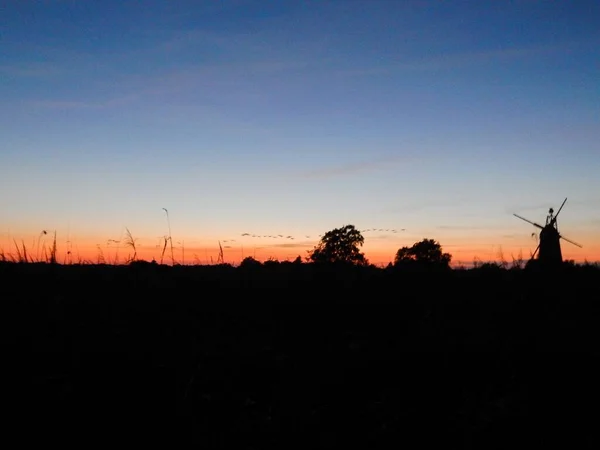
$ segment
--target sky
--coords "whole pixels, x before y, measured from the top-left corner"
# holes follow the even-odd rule
[[[139,258],[205,264],[218,260],[220,242],[225,262],[236,263],[243,257],[286,259],[306,256],[325,232],[351,223],[363,232],[366,258],[379,265],[392,261],[397,250],[426,238],[436,239],[457,265],[529,256],[537,245],[535,227],[512,216],[513,212],[543,224],[549,207],[557,208],[568,197],[557,223],[564,236],[581,244],[582,249],[562,241],[564,259],[600,261],[600,1],[506,1],[348,0],[312,1],[226,0],[220,1],[0,0],[0,250],[15,255],[15,243],[26,246],[31,256],[40,258],[56,233],[59,260],[122,262],[133,251],[126,243],[127,229],[135,241]],[[171,236],[173,247],[162,254],[165,236]]]

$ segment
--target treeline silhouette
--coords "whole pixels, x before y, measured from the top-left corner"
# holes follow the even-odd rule
[[[549,273],[532,264],[525,268],[488,264],[472,269],[450,269],[443,251],[437,263],[416,259],[414,246],[401,251],[386,269],[361,261],[330,261],[323,245],[315,261],[263,262],[247,259],[239,266],[170,266],[140,261],[121,266],[0,263],[4,328],[8,342],[5,362],[10,381],[5,384],[6,427],[23,443],[58,442],[85,446],[93,443],[199,445],[208,448],[374,448],[444,445],[466,448],[504,448],[562,445],[590,448],[599,446],[596,406],[600,400],[599,367],[600,270],[597,265],[567,263]],[[440,249],[433,240],[427,249]]]

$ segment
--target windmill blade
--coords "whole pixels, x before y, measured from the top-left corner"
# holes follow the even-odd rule
[[[582,245],[579,244],[569,239],[568,239],[561,235],[559,235],[559,237],[568,242],[572,244],[581,248],[582,248]]]
[[[536,249],[532,255],[530,259],[531,260],[533,260],[539,249],[541,245],[541,243],[539,244],[538,245]]]
[[[512,214],[515,216],[520,219],[525,221],[541,229],[543,229],[543,227],[542,226],[516,214]]]
[[[561,211],[563,207],[567,200],[567,198],[565,198],[565,199],[561,205],[558,211],[554,217],[553,220],[556,221],[556,219]]]

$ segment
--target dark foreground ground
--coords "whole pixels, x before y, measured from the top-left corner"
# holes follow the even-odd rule
[[[475,270],[440,273],[395,273],[378,269],[319,269],[305,264],[266,268],[59,266],[24,264],[0,264],[3,325],[7,347],[4,370],[9,376],[3,384],[4,428],[22,444],[64,445],[171,445],[194,444],[209,448],[255,449],[396,448],[434,448],[439,445],[456,448],[544,448],[550,445],[600,449],[598,425],[600,401],[600,270],[590,267],[573,267],[550,276],[522,271]]]

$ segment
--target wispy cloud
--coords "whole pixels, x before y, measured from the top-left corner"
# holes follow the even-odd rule
[[[595,227],[600,227],[600,218],[594,218],[584,221],[582,221],[582,224],[585,225]]]
[[[526,238],[527,233],[514,233],[510,234],[504,234],[503,233],[502,238],[511,239],[519,239],[524,237],[525,236]],[[530,236],[531,238],[531,235]]]
[[[261,60],[245,64],[218,63],[195,67],[188,67],[160,73],[154,73],[130,75],[122,75],[108,84],[101,81],[96,82],[103,90],[121,93],[118,95],[101,100],[61,99],[41,99],[29,100],[25,102],[28,106],[59,109],[98,109],[114,107],[118,107],[138,101],[153,98],[171,98],[176,95],[200,94],[206,101],[206,106],[229,102],[258,102],[269,96],[263,91],[259,90],[246,80],[249,73],[275,74],[280,71],[293,70],[305,66],[300,62],[289,62],[273,60]]]
[[[377,241],[396,240],[403,239],[407,236],[403,234],[389,234],[385,235],[381,234],[383,235],[369,235],[365,236],[365,241],[370,241],[379,240]]]
[[[24,64],[12,65],[0,65],[0,74],[15,77],[24,77],[35,78],[55,76],[61,74],[62,70],[54,64],[46,63],[22,63]]]
[[[338,76],[365,76],[388,75],[401,72],[436,71],[461,67],[522,59],[543,55],[568,51],[577,47],[579,43],[562,43],[564,44],[513,48],[493,49],[475,52],[466,52],[451,54],[446,53],[424,58],[404,61],[400,60],[389,63],[384,66],[376,66],[360,68],[352,68],[335,71]]]
[[[36,108],[55,109],[65,110],[66,109],[99,109],[122,106],[131,102],[140,97],[136,94],[131,94],[120,97],[116,97],[105,100],[97,101],[62,100],[32,100],[27,102],[28,105]]]
[[[200,29],[189,28],[191,29],[166,30],[166,37],[159,41],[151,50],[159,52],[173,53],[178,51],[194,49],[200,47],[217,50],[221,52],[237,52],[241,50],[247,52],[252,52],[263,51],[269,47],[266,43],[250,37],[246,34],[238,33],[221,33]]]
[[[451,205],[446,199],[429,199],[418,202],[414,202],[401,205],[396,204],[383,207],[380,212],[383,214],[401,214],[403,215],[415,213],[420,213],[426,210],[435,210],[446,209],[450,206],[454,208],[468,204],[471,200],[467,197],[463,196],[455,196],[452,200]],[[469,214],[463,212],[462,217],[468,216]]]
[[[436,229],[449,230],[469,230],[473,231],[484,230],[491,230],[496,228],[497,227],[489,226],[480,226],[460,225],[440,225],[435,227]]]
[[[406,156],[392,156],[373,160],[354,162],[327,167],[309,170],[299,174],[300,178],[317,179],[322,179],[341,176],[346,176],[386,169],[392,165],[410,161],[411,159]]]
[[[505,48],[472,52],[468,52],[453,54],[446,54],[407,63],[399,63],[393,66],[399,69],[434,70],[468,65],[485,63],[495,61],[503,61],[516,59],[527,58],[537,55],[545,54],[565,50],[565,45],[553,45],[551,46],[544,46],[513,48]]]
[[[529,211],[537,211],[541,214],[547,212],[548,208],[552,206],[551,203],[546,202],[542,203],[538,203],[522,204],[518,205],[516,204],[510,205],[505,208],[505,212],[508,214],[512,214],[517,213]]]
[[[315,244],[315,242],[304,241],[302,242],[295,242],[276,244],[264,246],[264,248],[312,248]]]
[[[510,214],[515,213],[527,212],[529,211],[544,217],[550,207],[558,210],[565,198],[558,198],[553,201],[534,203],[513,204],[506,207],[505,211]],[[575,198],[571,199],[569,198],[565,204],[565,211],[570,206],[595,208],[600,206],[600,198],[595,198],[579,199]]]
[[[177,53],[187,54],[200,51],[205,54],[216,56],[202,62],[201,66],[183,64],[192,72],[197,80],[198,70],[202,71],[205,75],[209,72],[215,72],[218,76],[236,74],[245,79],[249,74],[258,75],[280,74],[284,72],[294,72],[308,69],[324,62],[309,53],[307,57],[297,52],[292,53],[278,49],[268,42],[269,38],[258,35],[251,36],[246,33],[220,33],[195,29],[171,31],[168,36],[146,52],[169,55],[170,58],[176,58]],[[227,59],[221,56],[228,55]]]

